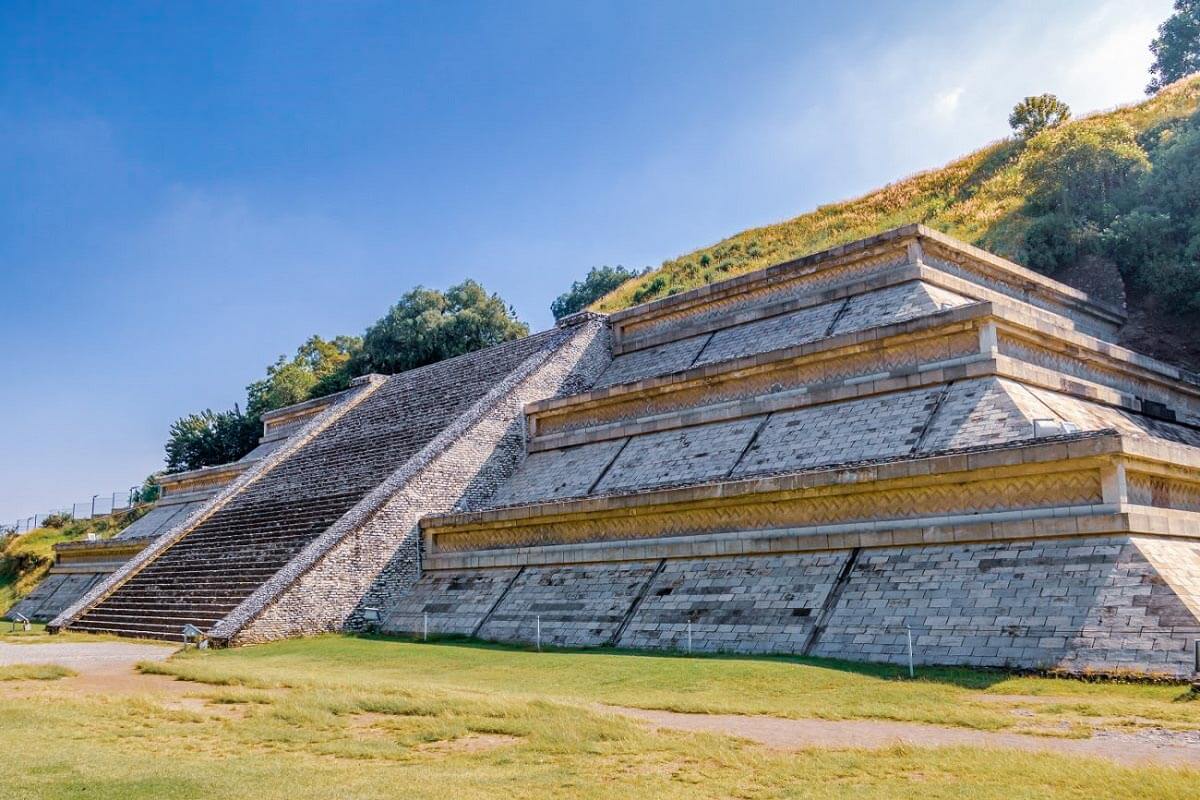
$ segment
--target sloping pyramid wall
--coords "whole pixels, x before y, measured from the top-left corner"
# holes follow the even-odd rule
[[[1194,642],[1200,635],[1200,381],[1112,344],[1121,312],[996,257],[915,226],[611,316],[614,359],[589,391],[529,406],[527,458],[481,510],[426,517],[423,575],[390,609],[383,630],[409,634],[423,630],[562,645],[793,653],[873,660],[904,660],[911,634],[918,662],[1191,674]]]

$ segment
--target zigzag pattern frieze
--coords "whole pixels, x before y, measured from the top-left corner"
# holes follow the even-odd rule
[[[811,526],[872,520],[900,520],[951,515],[1097,504],[1102,501],[1101,480],[1098,469],[1011,477],[992,480],[828,494],[797,492],[762,495],[749,502],[741,500],[718,504],[668,506],[637,509],[636,513],[585,513],[565,519],[532,520],[467,530],[439,529],[434,535],[434,551],[442,553],[684,536],[723,532]]]

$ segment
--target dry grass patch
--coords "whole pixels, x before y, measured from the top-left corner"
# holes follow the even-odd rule
[[[75,676],[76,672],[68,668],[53,664],[17,664],[0,666],[0,681],[20,681],[35,680],[50,681]]]

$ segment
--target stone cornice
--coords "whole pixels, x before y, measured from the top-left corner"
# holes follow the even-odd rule
[[[1180,421],[1200,425],[1200,386],[1181,379],[1189,376],[1170,366],[1071,329],[1050,325],[1014,302],[987,301],[955,308],[903,322],[836,336],[805,344],[535,404],[528,406],[531,452],[628,434],[635,429],[658,430],[926,385],[949,379],[995,374],[1141,414],[1145,400],[1153,400],[1176,412]]]
[[[288,432],[295,424],[312,417],[340,400],[349,390],[343,391],[266,412],[261,415],[264,430],[261,442],[273,441],[286,436]]]
[[[887,264],[905,260],[911,263],[921,263],[926,248],[935,256],[952,262],[965,280],[1073,319],[1111,336],[1125,320],[1123,312],[1107,304],[1091,300],[1085,293],[921,225],[909,225],[871,237],[612,314],[609,318],[619,347],[628,340],[648,335],[666,319],[684,319],[694,311],[721,303],[727,303],[739,296],[761,293],[769,287],[790,282],[801,282],[821,272],[871,259]]]
[[[566,500],[425,517],[421,523],[423,530],[434,532],[447,528],[466,529],[474,526],[530,519],[549,520],[614,511],[636,510],[647,507],[752,496],[758,498],[764,494],[863,484],[973,471],[983,474],[990,469],[1082,459],[1104,459],[1131,451],[1136,445],[1111,430],[1094,434],[1079,434],[1050,438],[1013,445],[981,447],[914,458],[904,457],[869,463],[826,467],[798,472],[744,479],[711,482],[687,487],[655,489],[632,493]],[[1200,452],[1193,448],[1174,446],[1199,458]],[[1134,449],[1138,455],[1161,451],[1156,449]]]
[[[179,473],[165,473],[158,476],[157,480],[164,497],[195,491],[210,489],[228,484],[245,471],[254,462],[234,462],[226,464],[210,466]]]

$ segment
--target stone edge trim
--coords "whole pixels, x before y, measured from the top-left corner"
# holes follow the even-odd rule
[[[919,224],[909,224],[872,236],[691,290],[683,293],[612,313],[608,317],[617,329],[633,322],[644,322],[669,312],[676,312],[693,305],[701,305],[719,297],[741,294],[753,287],[767,284],[797,270],[813,267],[834,259],[849,259],[867,253],[873,248],[902,244],[911,239],[918,243],[924,239],[962,256],[987,275],[1013,287],[1014,292],[1041,294],[1055,304],[1078,310],[1105,325],[1118,327],[1127,320],[1124,312],[1106,303],[1091,299],[1086,293],[1037,273],[1010,261]]]

